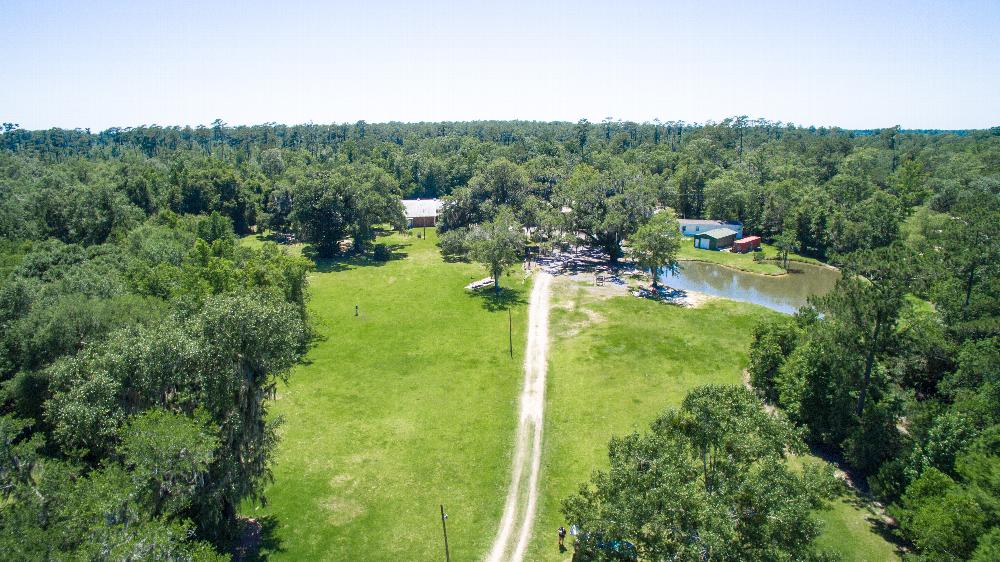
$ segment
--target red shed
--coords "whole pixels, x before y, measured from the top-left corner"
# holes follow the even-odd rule
[[[761,244],[761,238],[758,236],[750,236],[734,241],[731,252],[744,253],[759,249]]]

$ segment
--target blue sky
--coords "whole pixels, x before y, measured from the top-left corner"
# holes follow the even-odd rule
[[[0,0],[0,16],[5,32],[0,48],[0,121],[14,121],[27,128],[207,124],[219,117],[230,124],[497,119],[568,120],[604,118],[700,122],[741,114],[800,124],[869,128],[899,124],[907,128],[981,128],[1000,124],[1000,0],[880,2],[656,2],[574,1],[428,2],[408,1],[294,2],[245,0],[241,2],[61,2]]]

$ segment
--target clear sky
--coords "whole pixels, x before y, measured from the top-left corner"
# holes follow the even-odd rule
[[[0,18],[5,32],[0,47],[0,118],[29,128],[207,124],[218,117],[230,124],[414,121],[493,119],[570,120],[604,118],[700,122],[742,114],[793,123],[865,128],[901,125],[905,128],[982,128],[1000,124],[1000,0],[972,1],[710,1],[438,1],[434,2],[365,0],[313,2],[257,1],[0,1]]]

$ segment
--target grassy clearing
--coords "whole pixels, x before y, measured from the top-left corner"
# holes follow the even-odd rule
[[[651,421],[667,407],[678,405],[690,388],[706,383],[739,384],[748,359],[747,352],[751,328],[761,319],[774,313],[762,307],[718,299],[695,309],[684,309],[629,297],[598,299],[580,286],[562,284],[554,296],[551,324],[550,370],[548,378],[540,511],[528,560],[570,560],[571,551],[560,555],[556,547],[555,529],[563,522],[558,504],[588,478],[592,469],[606,466],[608,438],[634,430],[645,431]],[[892,547],[871,531],[862,511],[844,500],[819,515],[827,524],[821,543],[841,551],[845,561],[893,560]]]
[[[272,412],[285,418],[267,508],[246,508],[247,516],[262,517],[273,530],[262,553],[274,560],[429,560],[443,557],[439,504],[444,503],[449,514],[449,538],[453,560],[473,560],[487,550],[500,516],[508,482],[518,394],[522,378],[525,306],[530,287],[519,273],[508,278],[506,297],[513,303],[514,357],[508,355],[508,314],[491,298],[468,293],[462,287],[485,275],[477,265],[444,263],[438,254],[432,229],[427,240],[395,235],[381,241],[396,245],[394,259],[381,265],[362,261],[320,262],[311,279],[310,311],[320,340],[307,356],[308,363],[295,368],[288,387],[281,387]],[[359,304],[361,316],[354,317],[354,305]],[[256,238],[246,238],[248,244],[261,243]]]
[[[879,531],[881,516],[872,505],[846,489],[839,498],[828,503],[828,508],[820,511],[817,515],[824,525],[824,532],[816,541],[823,548],[842,553],[844,562],[867,562],[898,561],[899,557],[894,546]],[[815,461],[816,457],[793,457],[788,461],[794,466]]]
[[[779,251],[771,245],[762,244],[763,261],[758,262],[753,260],[754,252],[743,254],[694,248],[690,239],[684,239],[679,254],[679,260],[700,261],[709,262],[752,273],[767,275],[782,275],[786,273],[779,260]],[[789,254],[789,261],[816,264],[822,264],[819,260],[795,254]]]
[[[754,262],[752,253],[742,254],[694,248],[692,244],[682,243],[679,255],[679,260],[701,261],[714,263],[753,273],[768,275],[781,275],[787,272],[779,264],[772,262]]]
[[[823,548],[841,553],[843,562],[888,562],[901,560],[895,547],[877,532],[876,523],[878,516],[870,507],[856,498],[846,495],[831,502],[828,509],[820,511],[818,515],[824,525],[824,532],[816,541]]]
[[[255,234],[244,237],[239,242],[245,246],[258,248],[268,242],[272,241],[270,234],[266,232],[261,234]],[[302,243],[294,243],[292,244],[280,244],[278,245],[291,255],[301,256],[306,245]]]

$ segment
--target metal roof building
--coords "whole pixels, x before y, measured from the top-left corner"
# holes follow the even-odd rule
[[[694,236],[694,247],[702,249],[719,250],[732,245],[737,236],[737,232],[729,228],[718,228],[698,234]]]
[[[442,204],[441,199],[424,199],[406,200],[402,200],[404,208],[404,214],[407,221],[407,226],[411,228],[413,227],[434,226]]]

